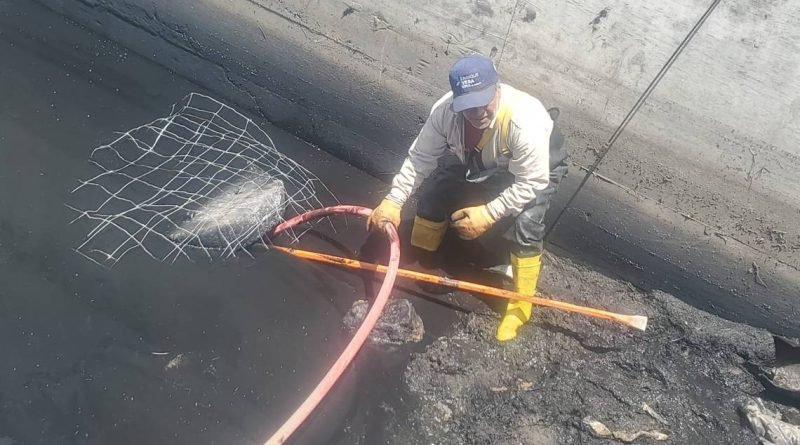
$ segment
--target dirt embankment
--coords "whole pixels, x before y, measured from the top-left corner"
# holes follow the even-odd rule
[[[758,443],[758,438],[740,422],[739,407],[748,397],[769,397],[752,369],[771,366],[774,357],[773,338],[768,332],[744,325],[732,323],[700,311],[661,291],[645,293],[626,283],[612,279],[564,259],[548,255],[541,288],[546,292],[580,304],[650,316],[650,325],[645,333],[633,332],[614,324],[539,308],[533,325],[526,326],[516,341],[499,345],[493,337],[498,317],[490,310],[463,316],[451,335],[439,338],[412,359],[405,372],[403,386],[406,397],[388,431],[391,443],[484,444],[613,444],[616,440],[597,437],[588,422],[599,421],[613,432],[633,434],[645,430],[649,436],[637,438],[636,443],[654,443],[657,436],[672,444],[739,444]],[[792,408],[767,401],[768,406],[791,415]]]

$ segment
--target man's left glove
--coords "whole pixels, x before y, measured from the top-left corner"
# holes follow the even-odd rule
[[[461,239],[470,240],[476,239],[489,229],[497,221],[489,214],[488,209],[484,204],[480,206],[466,208],[455,211],[451,216],[451,225],[457,232]]]
[[[367,220],[367,230],[371,231],[377,228],[382,229],[384,224],[387,222],[391,222],[396,227],[400,226],[401,218],[401,206],[398,204],[388,199],[384,199],[371,213]]]

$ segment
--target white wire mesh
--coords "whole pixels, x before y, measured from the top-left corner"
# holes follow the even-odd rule
[[[91,230],[76,250],[98,264],[113,265],[131,251],[139,249],[158,261],[174,261],[182,257],[191,258],[196,251],[210,259],[236,256],[286,218],[316,208],[337,203],[335,197],[312,173],[276,149],[270,137],[251,120],[229,107],[208,96],[192,93],[173,107],[170,115],[126,132],[110,143],[93,150],[89,160],[101,171],[72,190],[77,202],[88,203],[83,209],[70,206],[80,214],[72,221],[89,220]]]

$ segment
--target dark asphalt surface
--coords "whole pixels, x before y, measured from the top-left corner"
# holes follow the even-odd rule
[[[121,132],[168,114],[171,106],[189,92],[202,89],[30,2],[0,3],[0,289],[0,444],[262,443],[311,390],[348,339],[340,320],[354,300],[365,296],[364,283],[352,274],[259,251],[235,261],[160,264],[140,254],[130,255],[110,270],[102,269],[73,251],[89,228],[82,223],[68,224],[76,215],[65,204],[76,205],[69,191],[94,171],[87,161],[90,150]],[[352,437],[364,434],[383,395],[394,386],[380,380],[400,362],[394,355],[356,365],[298,437],[298,443],[352,443]],[[322,177],[342,202],[371,205],[383,185],[283,132],[264,126],[279,148]],[[331,236],[352,254],[363,239],[362,221],[336,221],[337,234],[322,226],[321,234]],[[431,304],[421,304],[423,314],[446,321],[448,310]],[[340,253],[312,233],[306,246]]]

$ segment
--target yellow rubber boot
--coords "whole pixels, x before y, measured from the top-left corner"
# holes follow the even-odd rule
[[[437,222],[432,221],[416,216],[414,220],[411,236],[411,245],[431,252],[437,251],[444,237],[447,227],[447,221]]]
[[[541,255],[530,257],[518,257],[512,254],[511,257],[511,267],[513,275],[515,292],[525,295],[533,296],[535,294],[541,267]],[[504,316],[497,329],[496,338],[500,341],[506,341],[514,339],[517,335],[517,329],[530,319],[532,312],[532,304],[528,302],[523,301],[509,300]]]

